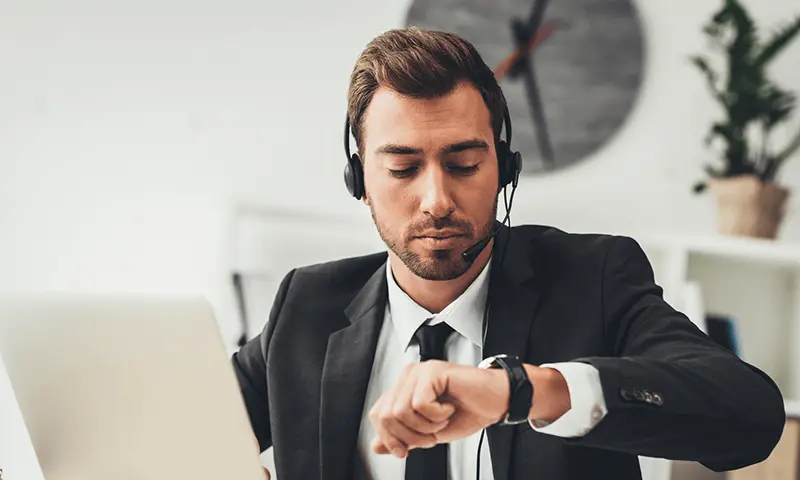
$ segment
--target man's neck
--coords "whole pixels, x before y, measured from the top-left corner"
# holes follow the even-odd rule
[[[459,277],[452,280],[439,281],[423,279],[412,272],[391,250],[389,251],[392,273],[399,287],[413,300],[419,305],[432,313],[438,313],[460,296],[472,283],[476,279],[488,262],[494,245],[494,239],[484,249],[465,273]]]

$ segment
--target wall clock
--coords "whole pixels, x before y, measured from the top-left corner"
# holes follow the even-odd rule
[[[406,25],[455,33],[473,43],[499,79],[506,95],[513,122],[513,146],[523,154],[523,173],[528,175],[562,168],[579,162],[604,145],[621,127],[635,102],[641,83],[644,60],[643,31],[636,11],[630,0],[413,0],[407,12]]]

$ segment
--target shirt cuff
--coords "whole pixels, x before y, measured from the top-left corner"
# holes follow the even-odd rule
[[[565,379],[570,397],[571,409],[553,422],[534,421],[529,419],[530,426],[538,432],[561,437],[580,437],[589,433],[608,414],[599,374],[596,368],[589,364],[576,362],[565,362],[563,363],[542,364],[540,368],[552,368],[559,371]]]

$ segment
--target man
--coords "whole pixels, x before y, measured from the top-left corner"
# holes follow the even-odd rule
[[[232,361],[261,451],[273,446],[278,479],[470,479],[535,479],[640,478],[638,455],[699,461],[715,471],[736,469],[766,459],[779,439],[785,419],[781,393],[769,377],[712,342],[685,317],[665,303],[645,255],[635,241],[625,237],[571,234],[541,226],[506,227],[496,222],[498,194],[516,183],[520,159],[501,138],[506,101],[490,69],[470,44],[454,35],[411,28],[390,31],[374,39],[360,56],[351,77],[348,109],[358,153],[349,158],[346,176],[349,191],[368,206],[388,252],[295,269],[281,282],[265,331],[242,348]]]

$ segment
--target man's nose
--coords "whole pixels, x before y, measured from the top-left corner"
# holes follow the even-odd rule
[[[452,214],[455,209],[455,205],[450,190],[450,182],[445,172],[439,167],[427,168],[423,177],[421,186],[422,192],[421,210],[425,213],[435,218],[442,218],[447,217]]]

